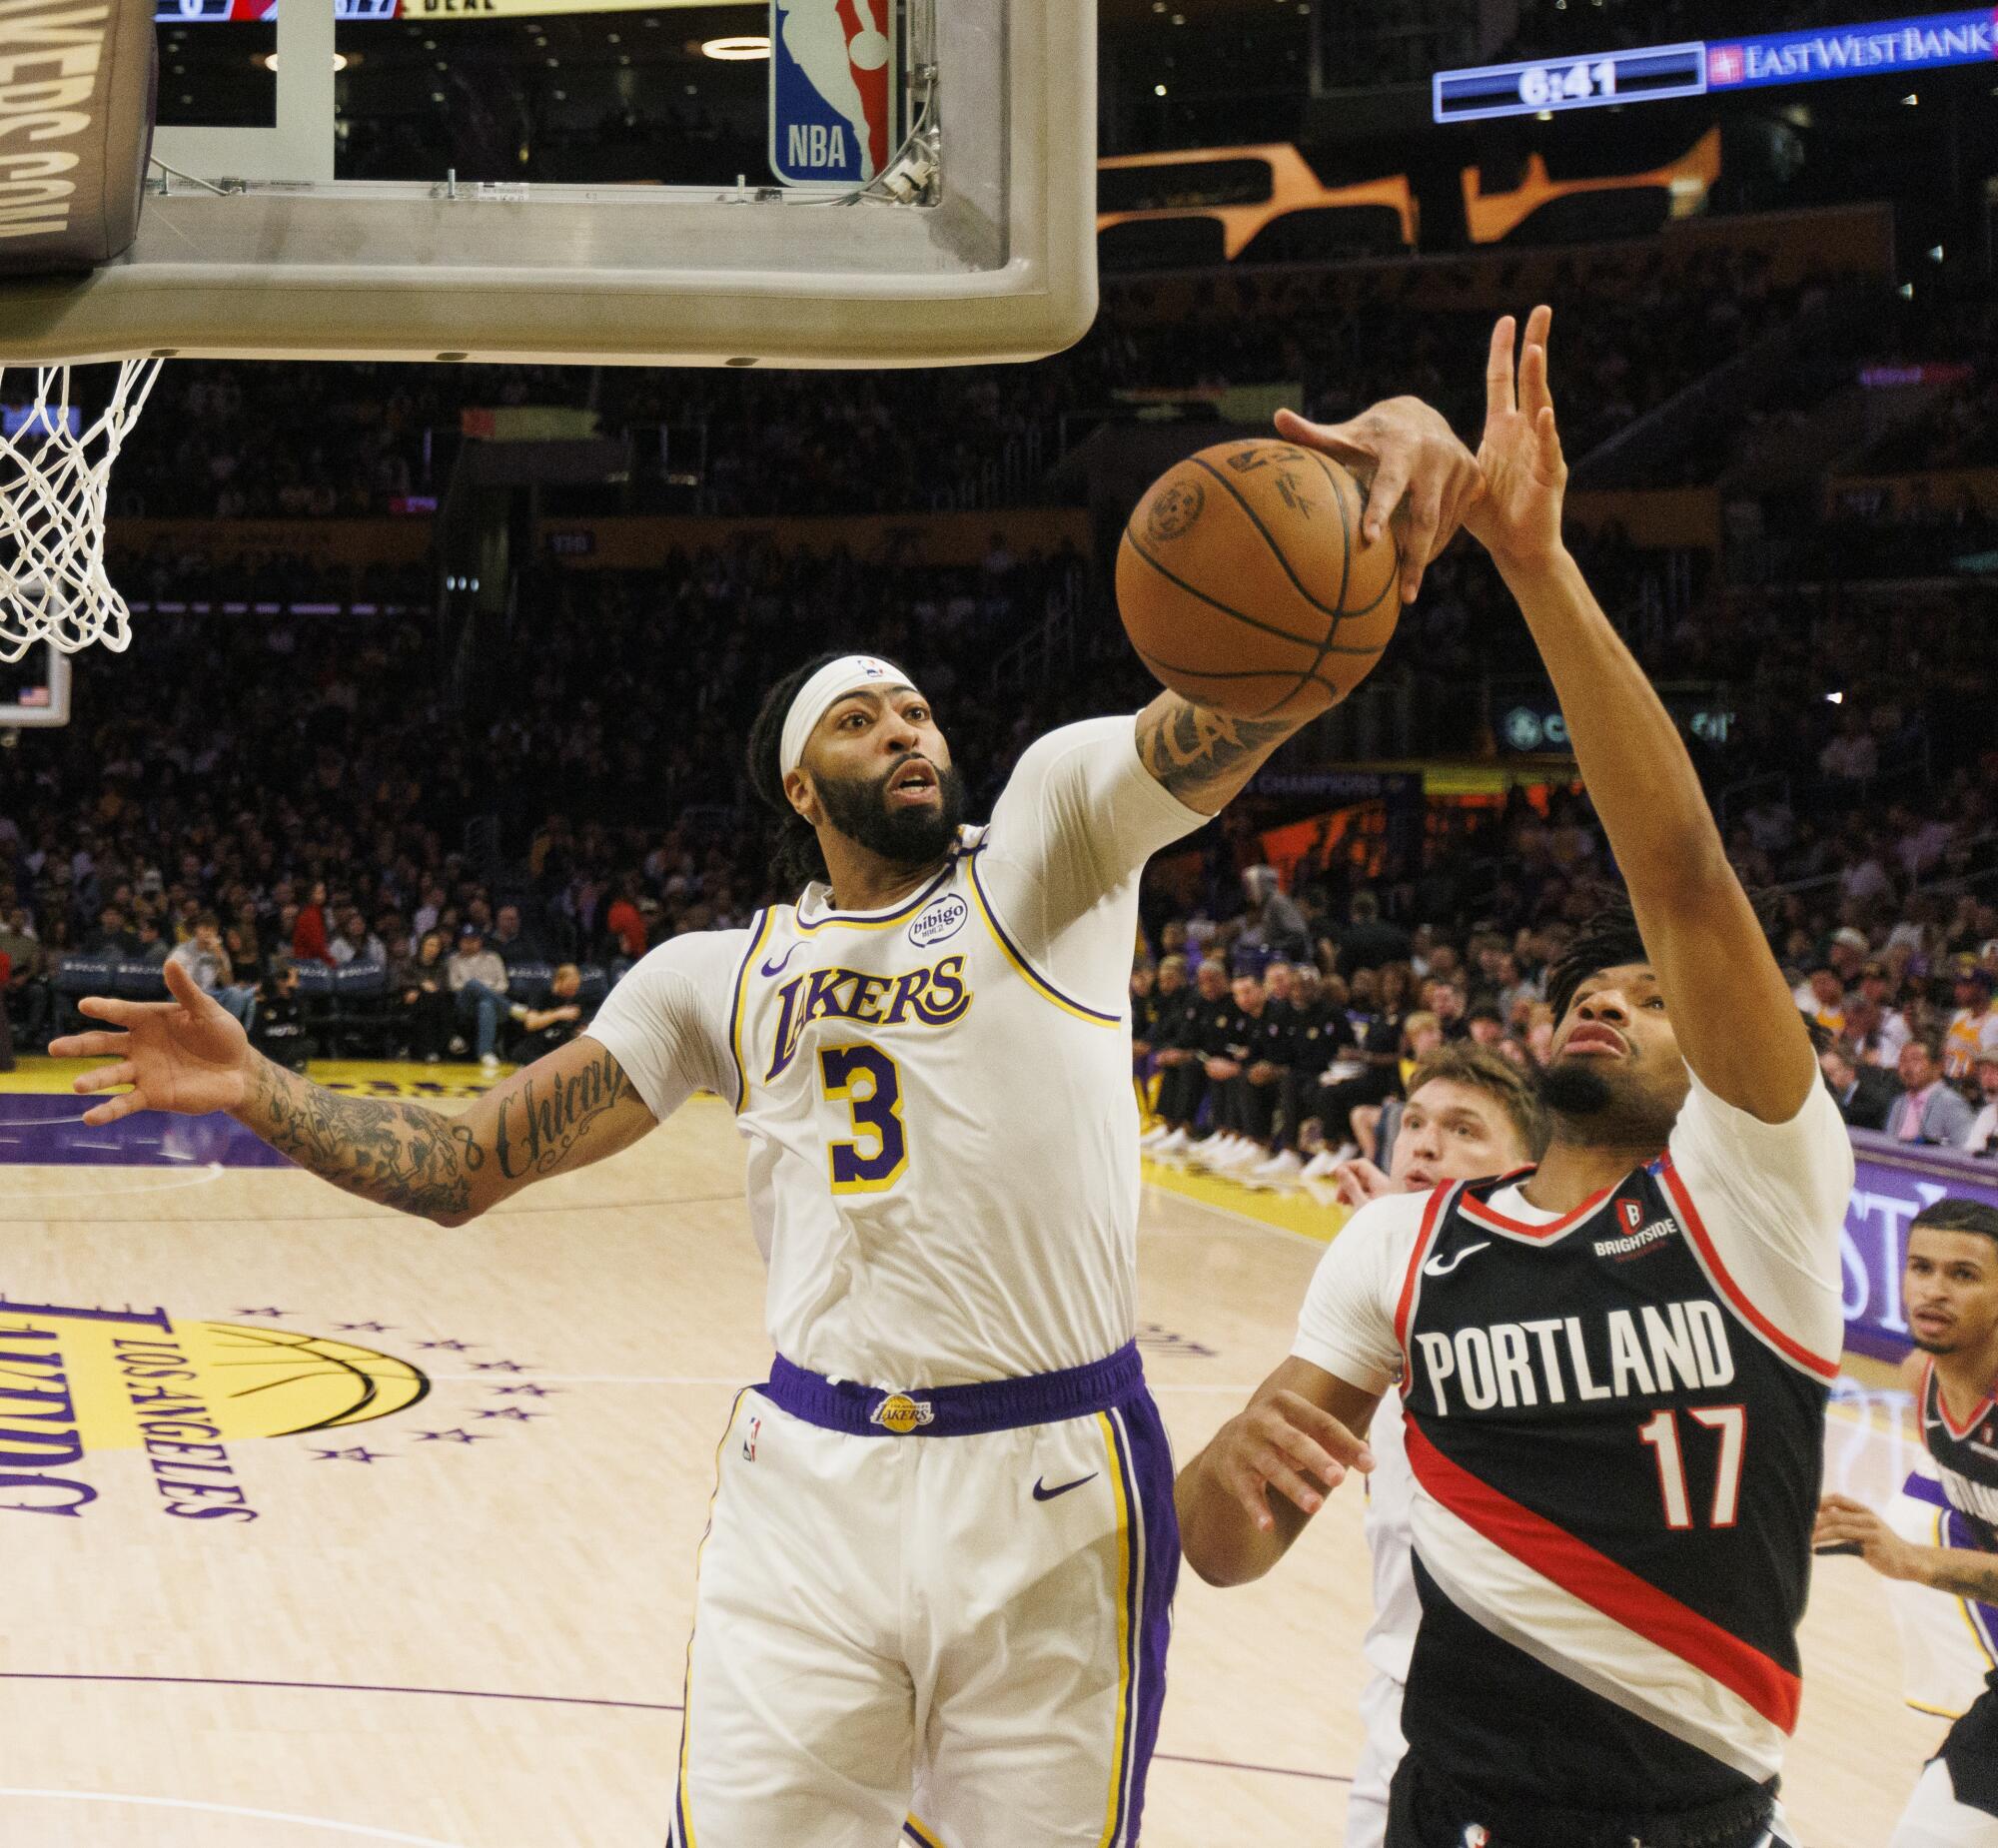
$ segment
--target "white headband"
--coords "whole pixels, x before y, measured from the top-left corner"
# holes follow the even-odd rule
[[[787,775],[799,766],[806,741],[821,718],[837,700],[857,690],[910,685],[904,673],[879,657],[848,655],[828,663],[809,678],[794,699],[785,718],[780,741],[780,775]]]

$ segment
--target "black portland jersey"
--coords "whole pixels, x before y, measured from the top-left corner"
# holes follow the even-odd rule
[[[1664,1815],[1744,1796],[1774,1777],[1799,1705],[1796,1629],[1805,1601],[1831,1364],[1807,1353],[1756,1312],[1727,1274],[1675,1169],[1663,1157],[1561,1219],[1537,1227],[1502,1216],[1489,1204],[1502,1180],[1437,1191],[1403,1283],[1395,1329],[1404,1351],[1409,1457],[1421,1489],[1413,1515],[1422,1614],[1402,1721],[1413,1750],[1458,1785],[1491,1798],[1498,1813],[1552,1805],[1611,1817]]]
[[[1998,1387],[1988,1391],[1962,1425],[1952,1418],[1942,1398],[1940,1384],[1932,1361],[1924,1369],[1919,1400],[1923,1439],[1950,1507],[1966,1516],[1975,1538],[1950,1544],[1974,1544],[1986,1550],[1998,1550]]]

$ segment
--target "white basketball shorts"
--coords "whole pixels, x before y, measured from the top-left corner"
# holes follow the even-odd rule
[[[769,1383],[739,1394],[721,1443],[717,1490],[700,1554],[672,1837],[674,1848],[1128,1848],[1137,1842],[1149,1761],[1156,1737],[1179,1548],[1169,1444],[1133,1348],[1092,1366],[1032,1379],[896,1393],[829,1382],[777,1360]]]

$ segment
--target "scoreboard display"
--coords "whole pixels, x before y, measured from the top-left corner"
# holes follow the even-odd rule
[[[1858,76],[1914,73],[1953,65],[1998,63],[1998,11],[1987,9],[1882,21],[1851,27],[1786,32],[1724,41],[1699,41],[1566,58],[1438,72],[1433,75],[1433,118],[1440,124],[1494,117],[1526,115]]]
[[[1690,41],[1679,45],[1634,49],[1573,60],[1541,61],[1436,73],[1433,82],[1434,118],[1439,123],[1706,94],[1705,45]]]

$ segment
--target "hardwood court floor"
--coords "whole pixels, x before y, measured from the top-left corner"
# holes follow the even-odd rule
[[[475,1848],[660,1848],[667,1820],[695,1545],[706,1514],[715,1443],[736,1386],[763,1376],[759,1263],[746,1235],[739,1147],[724,1108],[701,1099],[636,1149],[454,1233],[367,1208],[292,1171],[182,1162],[0,1168],[8,1211],[0,1363],[44,1385],[60,1370],[74,1401],[83,1457],[67,1462],[60,1431],[0,1475],[0,1500],[50,1511],[0,1511],[11,1597],[0,1671],[0,1841],[82,1848],[312,1848],[356,1841]],[[1271,1580],[1225,1594],[1185,1580],[1145,1838],[1149,1848],[1300,1848],[1339,1841],[1369,1591],[1357,1495],[1342,1494]],[[1284,1350],[1317,1245],[1157,1186],[1148,1188],[1141,1253],[1148,1364],[1182,1457],[1205,1438]],[[1901,1706],[1897,1649],[1880,1580],[1843,1558],[1821,1566],[1805,1632],[1807,1697],[1788,1788],[1806,1848],[1880,1844],[1940,1725]],[[1906,1463],[1900,1401],[1857,1389],[1832,1423],[1831,1477],[1877,1498]],[[206,1424],[223,1431],[227,1460],[194,1449]]]

